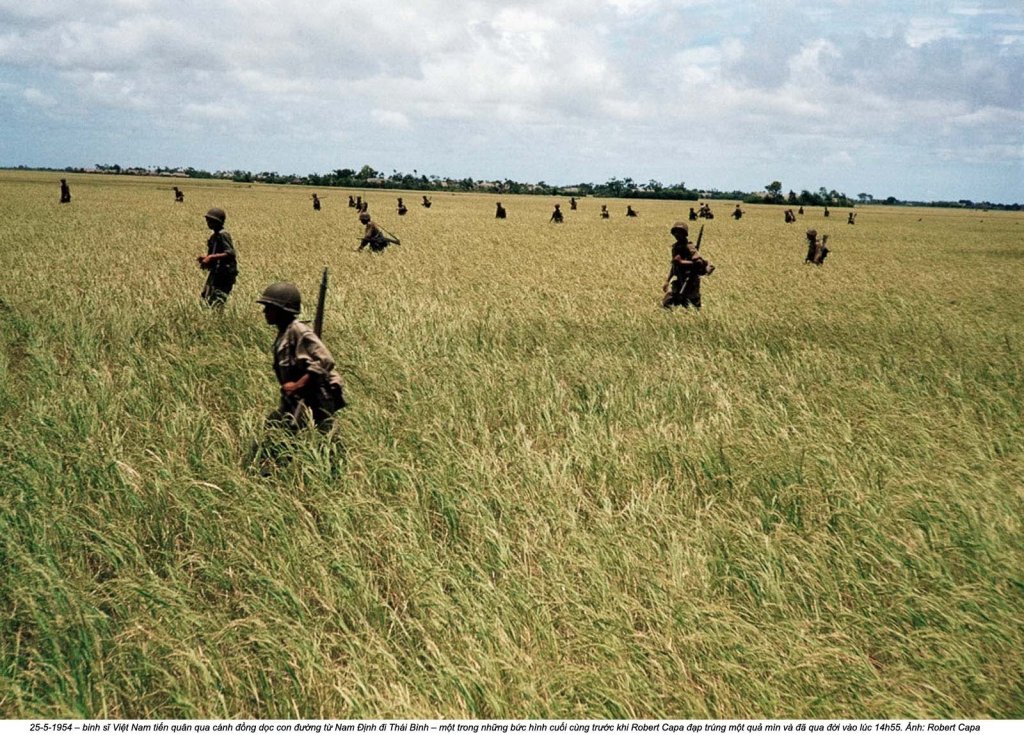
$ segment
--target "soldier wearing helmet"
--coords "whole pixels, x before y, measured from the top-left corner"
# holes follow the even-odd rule
[[[400,244],[399,240],[387,237],[378,225],[373,222],[368,212],[361,212],[359,215],[359,221],[363,224],[365,228],[363,237],[357,249],[360,251],[369,246],[372,252],[379,252],[383,250],[390,244]]]
[[[65,178],[60,180],[60,198],[59,202],[62,204],[71,202],[71,196],[70,189]]]
[[[688,223],[681,221],[676,221],[669,231],[675,238],[672,248],[672,260],[669,273],[663,287],[665,295],[661,304],[666,310],[676,306],[701,309],[700,278],[713,272],[714,266],[708,263],[699,253],[697,249],[688,239]]]
[[[805,258],[805,263],[811,263],[817,265],[822,265],[829,252],[826,244],[829,236],[826,233],[819,241],[816,229],[809,229],[806,233],[808,244],[808,249]]]
[[[407,213],[408,209],[404,204],[403,198],[399,197],[397,203],[397,211],[399,216],[403,216]]]
[[[560,204],[555,204],[554,209],[548,223],[563,223],[564,219],[564,216],[560,209]]]
[[[298,320],[301,309],[301,294],[293,283],[277,282],[269,285],[257,301],[263,308],[266,321],[278,330],[273,346],[273,369],[280,385],[281,399],[278,409],[268,416],[268,423],[295,430],[307,425],[311,419],[316,427],[326,431],[333,414],[345,405],[341,378],[335,369],[335,360],[320,338],[310,326]]]
[[[205,215],[207,225],[212,232],[207,244],[207,254],[196,257],[201,269],[208,271],[207,279],[201,294],[209,306],[222,307],[236,282],[238,270],[236,254],[232,239],[229,233],[223,229],[226,219],[224,210],[212,207]]]
[[[507,219],[507,213],[501,202],[497,202],[496,207],[495,219]]]

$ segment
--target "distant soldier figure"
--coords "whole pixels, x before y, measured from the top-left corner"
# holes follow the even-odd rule
[[[828,255],[829,251],[826,245],[828,239],[828,235],[824,235],[820,241],[817,236],[817,232],[813,229],[809,229],[806,234],[808,243],[808,247],[805,259],[805,263],[811,263],[820,266]]]
[[[67,183],[66,179],[60,179],[60,198],[59,203],[63,204],[71,202],[71,196],[70,189]]]
[[[431,200],[425,195],[423,195],[422,199],[422,203],[421,203],[424,208],[429,208],[433,205],[432,204]]]
[[[688,217],[689,221],[695,221],[699,218],[693,207],[690,207]]]
[[[231,236],[224,228],[226,217],[224,210],[212,207],[205,215],[206,223],[212,233],[207,242],[207,254],[198,256],[197,261],[202,269],[208,271],[207,279],[201,294],[208,305],[222,308],[235,283],[238,274],[236,253]]]
[[[397,211],[399,216],[404,216],[408,210],[406,206],[405,206],[401,197],[398,197],[398,206]]]
[[[672,259],[668,276],[663,287],[665,295],[662,302],[663,308],[670,309],[675,306],[701,308],[700,278],[713,272],[715,267],[708,263],[699,253],[695,246],[688,239],[688,224],[678,220],[669,231],[675,238],[672,248]]]
[[[794,223],[796,220],[796,215],[794,214],[792,209],[787,209],[784,213],[785,223]]]
[[[363,237],[357,249],[360,251],[369,246],[372,252],[377,252],[383,251],[389,244],[400,244],[399,240],[387,237],[378,225],[372,221],[368,212],[362,212],[359,216],[359,221],[363,224],[365,228]]]
[[[798,210],[798,214],[800,215],[804,215],[804,207],[801,205]]]
[[[600,215],[602,219],[609,219],[610,215],[607,209],[607,205],[601,204],[601,210]]]
[[[564,216],[560,209],[560,204],[554,204],[554,210],[548,223],[562,223],[564,220]]]
[[[313,328],[297,319],[301,309],[301,297],[298,289],[293,283],[279,282],[268,286],[256,302],[262,305],[266,322],[278,329],[273,345],[273,369],[280,385],[281,397],[278,409],[268,416],[267,423],[294,431],[308,425],[310,421],[319,429],[326,430],[334,413],[345,406],[342,381],[335,368],[335,360]]]
[[[360,213],[367,213],[368,211],[368,201],[362,201],[359,205],[359,209]]]
[[[352,195],[348,195],[348,207],[351,208],[356,208],[357,206],[356,202]]]
[[[362,195],[356,197],[355,206],[357,213],[363,211],[363,206]]]
[[[638,212],[632,209],[631,205],[627,205],[627,208],[626,217],[636,217],[638,216]]]
[[[735,209],[732,215],[734,219],[738,220],[742,217],[744,213],[741,209],[739,204],[737,204]]]
[[[175,203],[184,203],[184,193],[176,186],[173,187],[175,198]]]
[[[571,197],[570,202],[570,208],[573,212],[577,210],[577,201],[575,197]]]
[[[700,206],[699,216],[700,218],[713,219],[714,216],[708,203],[705,203]]]
[[[848,212],[848,217],[847,224],[850,225],[855,225],[855,221],[856,213],[852,212]]]
[[[314,211],[321,211],[321,202],[317,194],[313,192],[312,197],[313,207]]]
[[[824,210],[823,214],[826,218],[830,216],[830,213],[827,204],[824,208]]]
[[[506,219],[507,214],[505,209],[499,201],[496,205],[496,209],[495,218],[498,219]]]

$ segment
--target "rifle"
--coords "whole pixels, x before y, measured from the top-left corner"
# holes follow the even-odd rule
[[[695,245],[695,249],[699,251],[701,244],[704,232],[704,226],[702,223]]]
[[[316,335],[320,337],[322,332],[326,294],[328,286],[328,270],[326,267],[323,272],[319,290],[318,300],[314,319],[313,328]]]

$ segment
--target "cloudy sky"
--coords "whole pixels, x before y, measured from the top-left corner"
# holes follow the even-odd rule
[[[317,0],[0,0],[0,166],[189,165],[199,168],[310,173],[369,164],[375,168],[481,179],[506,178],[562,184],[627,177],[708,188],[758,190],[777,178],[787,190],[834,188],[853,196],[1024,201],[1024,4],[1019,0],[852,1],[806,0],[743,2],[716,0]]]

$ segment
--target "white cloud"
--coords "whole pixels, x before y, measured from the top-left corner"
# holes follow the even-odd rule
[[[408,129],[410,126],[410,122],[407,116],[400,112],[389,110],[374,109],[371,113],[374,119],[378,122],[391,128],[400,129]]]
[[[47,108],[51,108],[57,105],[57,101],[51,96],[33,87],[28,87],[23,90],[22,96],[29,103],[38,107]]]
[[[333,141],[397,158],[390,165],[412,168],[431,155],[457,171],[481,162],[481,151],[498,150],[503,158],[485,162],[494,170],[536,166],[533,177],[553,180],[559,175],[539,168],[556,162],[579,177],[601,178],[597,165],[640,177],[672,164],[660,150],[676,150],[682,135],[754,141],[725,165],[708,159],[708,172],[742,172],[748,162],[785,161],[796,140],[849,153],[851,169],[869,159],[858,151],[882,138],[925,156],[937,149],[999,145],[1021,141],[1024,10],[1013,5],[945,0],[924,5],[868,0],[830,4],[801,0],[722,5],[708,0],[611,0],[585,4],[569,0],[384,0],[371,6],[341,0],[253,2],[249,0],[52,0],[46,3],[0,2],[0,70],[24,108],[74,108],[79,117],[126,114],[163,129],[172,146],[174,125],[286,142],[299,131],[332,130]],[[471,156],[447,142],[492,139],[502,144],[482,145]],[[267,146],[267,156],[298,148]],[[309,166],[312,171],[330,168],[333,160]],[[642,140],[644,145],[620,146],[622,139]]]

